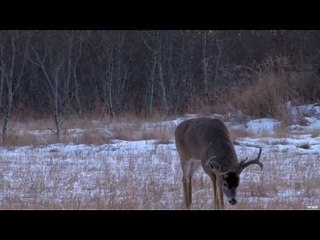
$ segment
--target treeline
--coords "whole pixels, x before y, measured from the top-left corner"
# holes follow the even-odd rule
[[[215,104],[222,92],[241,82],[250,81],[245,77],[267,59],[281,57],[288,59],[286,66],[297,71],[317,71],[320,65],[320,31],[251,31],[247,30],[227,31],[198,31],[194,30],[166,31],[69,31],[0,31],[0,110],[2,118],[2,133],[6,132],[8,122],[12,113],[22,116],[54,116],[58,134],[62,119],[69,115],[83,116],[89,114],[97,114],[114,116],[128,111],[147,118],[158,112],[164,116],[185,112],[198,106]]]

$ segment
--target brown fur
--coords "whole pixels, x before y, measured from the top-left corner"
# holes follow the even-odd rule
[[[239,165],[238,159],[227,128],[221,120],[204,117],[199,117],[201,118],[190,119],[183,122],[178,125],[175,132],[176,147],[179,154],[181,166],[183,171],[183,182],[185,202],[186,207],[190,208],[192,201],[192,189],[191,182],[192,176],[196,169],[201,165],[206,174],[210,177],[213,183],[214,199],[214,204],[215,208],[224,208],[223,195],[226,194],[231,204],[236,204],[236,189],[239,183]],[[256,159],[254,162],[245,165],[245,167],[256,162],[260,159]],[[260,157],[260,151],[258,158]]]

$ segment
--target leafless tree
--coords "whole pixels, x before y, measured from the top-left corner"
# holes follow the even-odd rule
[[[25,68],[26,61],[28,53],[29,45],[29,35],[22,33],[18,31],[9,31],[7,32],[2,32],[1,36],[0,49],[0,69],[1,73],[0,92],[0,109],[2,109],[1,113],[3,114],[2,121],[2,141],[5,146],[6,142],[8,131],[8,126],[13,105],[13,102],[15,95],[21,84]],[[6,91],[6,98],[4,102],[2,102],[3,92]]]

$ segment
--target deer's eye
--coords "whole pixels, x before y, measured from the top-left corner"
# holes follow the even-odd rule
[[[223,185],[226,187],[229,185],[225,182]]]

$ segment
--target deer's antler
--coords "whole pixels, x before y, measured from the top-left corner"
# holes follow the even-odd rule
[[[243,170],[250,165],[255,164],[259,165],[261,169],[261,172],[263,168],[263,164],[259,161],[261,155],[262,149],[263,148],[258,148],[260,149],[259,152],[258,156],[255,159],[248,161],[247,162],[248,158],[245,158],[247,159],[241,161],[238,166],[237,170],[237,174],[240,175]]]

